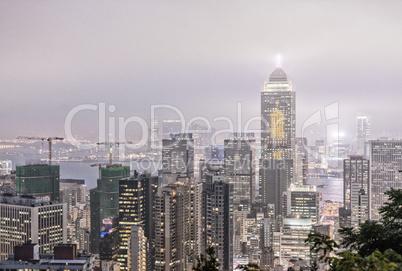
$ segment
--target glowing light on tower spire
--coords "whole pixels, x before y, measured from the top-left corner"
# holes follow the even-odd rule
[[[278,54],[277,59],[276,66],[279,67],[281,67],[281,56],[279,55]]]

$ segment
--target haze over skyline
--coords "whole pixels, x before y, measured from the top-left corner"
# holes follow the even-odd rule
[[[283,69],[292,81],[296,96],[297,135],[304,120],[313,113],[336,101],[339,102],[340,132],[354,133],[355,117],[362,114],[372,116],[372,135],[377,136],[383,132],[395,134],[401,132],[393,120],[402,113],[398,102],[401,98],[402,38],[400,34],[402,3],[397,1],[382,2],[378,1],[330,2],[292,2],[283,3],[255,1],[251,2],[237,1],[197,2],[168,1],[99,3],[94,1],[80,2],[79,8],[68,1],[16,2],[0,2],[0,50],[2,57],[0,68],[1,105],[0,138],[13,138],[19,135],[64,136],[64,120],[69,111],[80,104],[97,104],[116,105],[116,112],[107,116],[139,116],[149,120],[151,104],[168,104],[179,108],[187,118],[201,116],[211,119],[225,115],[236,121],[237,102],[242,102],[243,120],[260,114],[260,93],[263,89],[263,82],[275,68],[276,56],[281,55]],[[89,113],[74,121],[74,133],[84,138],[89,130],[97,129],[97,113]]]

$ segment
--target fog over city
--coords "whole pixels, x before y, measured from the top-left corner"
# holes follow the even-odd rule
[[[115,106],[116,110],[106,116],[122,117],[139,116],[149,121],[152,105],[171,105],[181,110],[187,119],[199,115],[210,120],[221,115],[236,120],[238,101],[242,106],[243,122],[252,117],[260,115],[260,96],[264,81],[276,67],[279,55],[282,68],[293,82],[293,88],[296,92],[297,136],[301,131],[301,125],[313,113],[334,102],[339,102],[339,130],[351,139],[355,132],[355,120],[358,115],[371,115],[372,137],[400,137],[400,128],[394,122],[402,112],[400,107],[402,78],[402,37],[400,33],[402,22],[400,1],[320,1],[289,1],[285,3],[270,1],[125,1],[110,2],[88,1],[83,2],[65,1],[1,1],[0,6],[0,51],[1,127],[0,138],[14,138],[19,135],[42,136],[64,136],[65,118],[72,109],[83,104]],[[96,112],[87,111],[74,118],[73,135],[95,141],[98,130],[98,116]]]

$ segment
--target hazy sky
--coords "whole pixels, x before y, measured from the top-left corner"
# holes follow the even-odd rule
[[[221,116],[236,117],[237,101],[242,103],[243,119],[260,115],[260,95],[264,81],[274,69],[277,55],[282,56],[282,67],[292,80],[297,96],[297,119],[298,133],[302,123],[308,116],[335,101],[339,102],[341,131],[353,132],[355,117],[360,114],[371,115],[373,133],[401,131],[400,120],[402,113],[402,1],[285,1],[231,1],[0,1],[0,138],[11,138],[18,135],[41,136],[64,136],[64,120],[69,111],[80,104],[105,102],[116,106],[116,111],[108,116],[138,116],[149,118],[151,104],[169,104],[181,109],[186,117],[203,116],[210,119]],[[82,137],[97,129],[97,114],[88,110],[74,119],[74,133]]]

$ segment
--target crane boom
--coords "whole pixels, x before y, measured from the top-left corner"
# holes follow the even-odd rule
[[[64,140],[64,138],[58,137],[36,137],[30,136],[32,137],[26,136],[19,136],[15,138],[17,139],[21,139],[34,140],[48,141],[49,143],[49,165],[51,165],[52,153],[52,141],[55,140]]]
[[[105,141],[107,142],[99,142],[95,144],[100,145],[108,145],[109,147],[109,165],[112,165],[112,155],[113,157],[112,150],[113,146],[116,145],[118,146],[122,144],[134,144],[134,143],[130,141],[124,142],[109,142]]]

